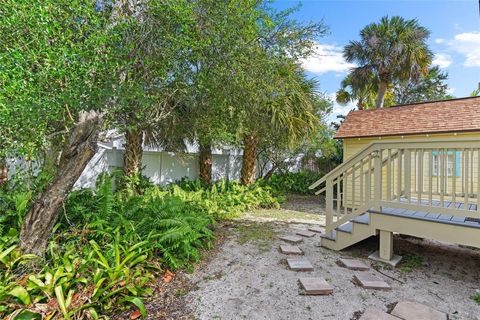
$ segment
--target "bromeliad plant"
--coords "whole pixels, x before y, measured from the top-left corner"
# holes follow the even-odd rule
[[[10,315],[8,319],[95,319],[102,315],[112,313],[123,306],[133,304],[146,316],[146,310],[140,298],[152,293],[147,284],[153,277],[153,273],[160,268],[148,262],[152,255],[153,249],[147,240],[134,244],[120,236],[120,230],[116,231],[114,243],[100,245],[93,240],[86,242],[84,234],[63,234],[68,242],[61,246],[52,241],[49,246],[45,261],[39,271],[28,273],[22,266],[38,257],[31,255],[20,255],[14,245],[3,250],[0,255],[2,263],[0,277],[0,315]]]

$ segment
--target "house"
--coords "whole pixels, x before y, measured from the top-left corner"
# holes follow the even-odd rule
[[[344,162],[310,187],[312,189],[322,187],[316,194],[326,192],[326,233],[321,245],[335,250],[341,250],[373,235],[379,235],[380,240],[379,251],[371,257],[394,264],[398,259],[393,253],[393,233],[397,233],[471,246],[480,248],[480,156],[480,96],[396,106],[385,109],[350,111],[334,138],[344,140]]]

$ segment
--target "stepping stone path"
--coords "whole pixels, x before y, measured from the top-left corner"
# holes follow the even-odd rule
[[[365,274],[358,274],[354,276],[354,281],[356,282],[362,287],[366,289],[386,290],[390,290],[392,288],[386,282],[379,278],[371,275]]]
[[[321,233],[323,232],[321,228],[319,227],[309,227],[308,230],[316,233]]]
[[[279,238],[282,240],[283,240],[287,242],[294,243],[299,243],[303,241],[303,238],[299,236],[293,235],[288,235],[290,236],[284,236]]]
[[[296,232],[296,234],[304,237],[311,237],[315,236],[316,233],[312,232],[313,231],[304,230],[300,230]]]
[[[314,269],[312,265],[309,260],[302,258],[287,258],[287,263],[290,269],[294,271],[313,271]]]
[[[284,254],[288,254],[292,255],[299,254],[299,255],[303,254],[303,252],[298,246],[290,245],[280,245],[280,251]]]
[[[427,320],[447,320],[447,315],[444,313],[431,308],[425,305],[419,303],[408,301],[399,301],[391,313],[392,315],[400,318],[406,320],[420,320],[418,319]]]
[[[302,294],[309,295],[328,295],[333,293],[333,287],[323,278],[318,277],[314,278],[299,278],[299,282],[303,290]],[[303,237],[307,237],[309,238],[314,236],[318,233],[322,233],[319,227],[312,227],[307,230],[300,230],[296,231],[296,235],[288,235],[279,238],[282,240],[295,244],[303,241]],[[310,261],[304,258],[288,258],[287,263],[290,270],[297,271],[315,271]],[[298,246],[292,245],[280,245],[280,251],[284,254],[303,254],[303,251]]]
[[[400,319],[396,317],[382,311],[374,307],[369,307],[360,318],[359,320],[398,320]]]
[[[309,295],[328,295],[333,293],[333,287],[323,278],[299,278],[299,280],[300,284],[304,291],[304,294]]]
[[[342,258],[338,260],[338,262],[339,264],[351,270],[366,271],[370,269],[365,263],[359,260],[353,259]]]

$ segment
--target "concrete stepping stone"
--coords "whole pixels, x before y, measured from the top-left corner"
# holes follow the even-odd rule
[[[295,255],[295,254],[299,255],[303,254],[303,252],[298,246],[290,245],[280,245],[280,249],[281,253]]]
[[[323,233],[323,230],[319,227],[315,226],[313,227],[309,227],[308,230],[316,233]]]
[[[366,271],[370,269],[364,262],[359,260],[346,258],[342,258],[338,260],[338,262],[339,264],[351,270]]]
[[[288,267],[289,265],[290,270],[297,271],[313,271],[314,269],[310,261],[304,258],[288,258],[287,261]]]
[[[300,230],[296,232],[296,234],[304,237],[312,237],[316,235],[316,233],[311,231],[305,230]]]
[[[317,277],[319,278],[299,278],[299,280],[300,284],[304,291],[303,294],[308,295],[328,295],[333,293],[333,286],[332,286],[323,278]]]
[[[279,238],[287,242],[294,243],[299,243],[303,241],[303,238],[299,236],[295,235],[289,235],[287,236],[283,236]]]
[[[381,310],[374,307],[368,307],[364,313],[360,318],[359,320],[398,320],[401,318],[396,317],[384,312]]]
[[[391,313],[391,314],[402,319],[407,320],[447,320],[447,315],[444,313],[422,304],[410,301],[399,301]]]
[[[392,288],[385,281],[377,277],[367,274],[358,274],[354,276],[354,281],[355,281],[362,287],[366,289],[386,290],[390,290]]]

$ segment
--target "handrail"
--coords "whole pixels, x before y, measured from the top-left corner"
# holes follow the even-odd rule
[[[418,211],[426,210],[425,206],[434,207],[437,212],[469,217],[473,211],[480,213],[480,140],[473,138],[434,138],[429,140],[421,139],[395,139],[371,142],[353,156],[310,186],[311,190],[325,182],[324,187],[314,194],[326,192],[326,232],[331,233],[334,229],[371,209],[380,210],[382,206],[388,206],[414,209]],[[441,206],[433,205],[432,198],[438,192]],[[475,203],[471,198],[475,199],[476,207],[471,206]],[[462,202],[456,202],[457,196]],[[460,190],[454,184],[459,179],[457,183]]]
[[[343,224],[348,222],[357,217],[361,215],[374,206],[374,202],[368,202],[368,203],[360,207],[356,208],[353,212],[346,215],[334,222],[326,226],[326,231],[327,233],[332,231],[336,228]]]
[[[344,167],[350,168],[352,163],[355,164],[360,160],[371,152],[376,150],[375,146],[380,145],[397,144],[414,144],[418,143],[427,144],[432,144],[441,142],[452,143],[457,144],[463,142],[480,142],[477,138],[463,138],[460,140],[456,140],[441,138],[431,138],[427,141],[423,139],[397,139],[373,141],[371,142],[361,150],[344,162],[338,166],[318,180],[308,187],[310,190],[315,188],[324,182],[330,177],[339,171],[345,172]]]

